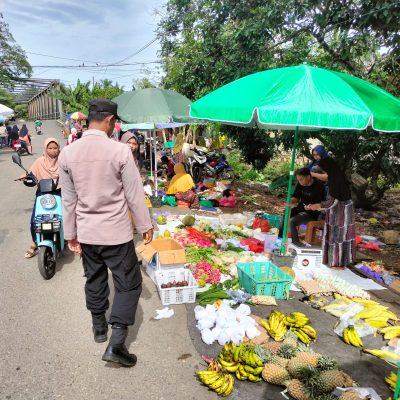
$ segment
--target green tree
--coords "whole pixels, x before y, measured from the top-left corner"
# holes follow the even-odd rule
[[[4,89],[0,88],[0,103],[4,105],[13,109],[14,109],[15,105],[15,102],[13,97],[9,92]]]
[[[139,89],[154,88],[157,86],[151,82],[149,78],[145,77],[144,78],[138,79],[133,80],[133,90]]]
[[[8,24],[4,21],[3,14],[0,12],[0,57],[1,61],[0,66],[0,83],[4,86],[12,86],[14,80],[22,76],[30,76],[32,72],[32,69],[28,61],[24,52],[16,42],[9,30]]]
[[[190,98],[195,99],[231,81],[257,71],[307,62],[311,64],[352,74],[375,83],[396,95],[400,95],[400,37],[398,33],[398,21],[400,17],[400,3],[387,0],[349,0],[345,1],[317,0],[170,0],[166,3],[164,16],[160,23],[158,32],[161,43],[161,53],[166,74],[162,85],[182,93]],[[371,180],[372,196],[364,196],[363,203],[368,206],[379,200],[388,187],[399,181],[400,172],[393,162],[398,156],[397,137],[366,132],[362,134],[328,132],[318,133],[301,134],[300,143],[301,152],[310,154],[306,138],[318,138],[335,154],[346,170],[358,171]],[[224,127],[232,136],[245,156],[255,167],[260,168],[283,146],[290,150],[293,142],[293,133],[283,133],[271,138],[262,130]],[[384,155],[379,151],[373,151],[384,147],[390,149],[390,155]],[[372,173],[367,163],[376,166],[376,172]],[[355,149],[350,151],[348,143],[354,143]]]
[[[15,113],[17,118],[27,119],[28,117],[28,105],[26,104],[17,104],[14,108]]]
[[[99,98],[111,99],[123,93],[123,88],[117,84],[113,84],[112,81],[106,79],[98,82],[91,88],[91,82],[82,83],[78,78],[77,84],[74,87],[62,85],[53,91],[53,96],[62,101],[65,113],[79,111],[87,113],[88,111],[89,102],[94,99]]]

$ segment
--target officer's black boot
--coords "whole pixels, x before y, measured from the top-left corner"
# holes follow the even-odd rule
[[[117,323],[112,325],[112,334],[110,338],[109,343],[105,352],[102,357],[103,361],[115,362],[127,367],[131,367],[135,365],[137,361],[137,357],[133,354],[129,353],[125,345],[125,342],[128,332],[127,326]]]
[[[92,328],[94,336],[94,341],[97,343],[101,343],[106,341],[107,340],[107,336],[108,326],[105,315],[104,313],[100,314],[92,314],[92,320],[93,326]]]

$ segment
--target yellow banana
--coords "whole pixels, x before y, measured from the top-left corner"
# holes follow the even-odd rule
[[[215,391],[218,388],[224,383],[225,377],[225,376],[221,374],[220,378],[218,379],[214,382],[207,386],[211,389]]]
[[[397,375],[393,372],[391,372],[386,378],[385,376],[385,380],[389,385],[391,390],[394,391],[397,383]]]
[[[235,348],[233,355],[233,359],[236,363],[239,359],[240,351],[241,351],[241,347],[239,346]]]
[[[262,380],[261,377],[256,376],[252,374],[249,374],[248,379],[249,381],[254,382],[258,382]]]
[[[303,332],[299,330],[295,329],[297,330],[293,330],[293,331],[299,339],[302,342],[307,345],[309,344],[310,340],[309,336]]]
[[[228,372],[233,373],[237,371],[239,367],[239,363],[236,364],[232,366],[226,367],[224,367]]]
[[[245,371],[249,374],[255,374],[255,369],[249,365],[245,365],[244,368]]]
[[[348,328],[345,328],[343,332],[343,340],[346,344],[350,345],[350,342],[348,336]]]
[[[231,367],[235,365],[235,362],[228,362],[223,359],[221,359],[221,354],[218,359],[218,361],[222,366],[226,368],[227,367]]]
[[[301,326],[301,330],[307,334],[310,338],[315,339],[316,339],[317,335],[317,333],[315,329],[311,326],[310,325],[306,325],[302,327]]]
[[[363,349],[363,352],[368,353],[375,356],[379,358],[385,359],[385,360],[397,362],[400,361],[400,355],[392,352],[375,349]]]
[[[230,381],[230,375],[228,374],[227,373],[224,377],[224,382],[219,388],[218,387],[216,391],[219,395],[220,394],[224,393],[227,389],[229,385]]]
[[[223,397],[227,397],[228,396],[232,393],[234,385],[234,381],[233,377],[229,375],[229,383],[227,388],[222,394]]]
[[[384,316],[389,317],[387,318],[394,321],[398,321],[399,320],[397,316],[391,311],[390,310],[386,310],[381,314]]]
[[[365,319],[380,317],[380,316],[382,312],[387,310],[387,307],[383,307],[383,306],[378,305],[376,306],[368,306],[354,316],[354,318]]]
[[[258,367],[264,367],[264,363],[262,361],[258,356],[257,354],[254,354],[254,359],[257,366]]]
[[[238,370],[239,370],[240,375],[246,377],[247,380],[248,374],[245,370],[243,365],[240,365]]]
[[[355,326],[350,326],[348,329],[349,333],[348,335],[351,346],[352,345],[355,347],[362,347],[363,345],[362,341],[354,327]]]
[[[264,368],[264,366],[262,366],[254,368],[254,373],[252,374],[257,375],[261,374]]]

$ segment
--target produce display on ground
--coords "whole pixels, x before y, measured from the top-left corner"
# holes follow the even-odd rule
[[[237,224],[225,225],[219,217],[192,215],[182,216],[167,214],[158,216],[164,233],[178,242],[185,250],[187,263],[177,267],[189,269],[197,283],[196,304],[186,306],[194,317],[187,322],[201,342],[201,352],[204,365],[195,373],[200,382],[221,396],[228,397],[240,389],[242,394],[249,390],[242,385],[266,385],[267,393],[273,385],[280,387],[279,392],[298,400],[318,399],[366,399],[371,394],[363,387],[374,388],[374,382],[363,381],[363,374],[349,365],[340,365],[343,358],[335,355],[345,354],[349,346],[357,351],[362,364],[385,363],[385,368],[377,368],[378,387],[394,391],[396,383],[397,371],[394,367],[400,360],[400,327],[396,313],[388,307],[371,298],[369,290],[363,288],[363,279],[353,274],[350,278],[317,266],[306,270],[295,261],[279,267],[275,265],[272,273],[263,272],[261,284],[276,285],[280,279],[276,272],[290,278],[287,296],[276,298],[278,287],[266,295],[258,293],[259,268],[269,264],[280,247],[273,225],[266,233],[253,228],[254,218],[263,217],[249,214]],[[367,261],[355,267],[368,272],[386,274],[381,263]],[[254,284],[246,287],[240,271],[249,264],[253,266],[251,271]],[[164,288],[184,286],[184,282],[164,282]],[[336,388],[347,388],[338,393]],[[377,276],[372,276],[375,282],[379,280]]]

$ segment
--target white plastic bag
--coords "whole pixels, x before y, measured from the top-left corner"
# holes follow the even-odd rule
[[[211,345],[215,340],[214,336],[210,329],[205,329],[201,331],[201,334],[203,342],[209,345]]]
[[[343,337],[343,333],[344,329],[351,325],[353,325],[357,333],[360,337],[361,338],[370,335],[374,334],[376,330],[376,328],[372,327],[369,325],[364,321],[360,319],[357,319],[345,317],[341,318],[339,323],[334,330],[335,333],[342,337]]]

